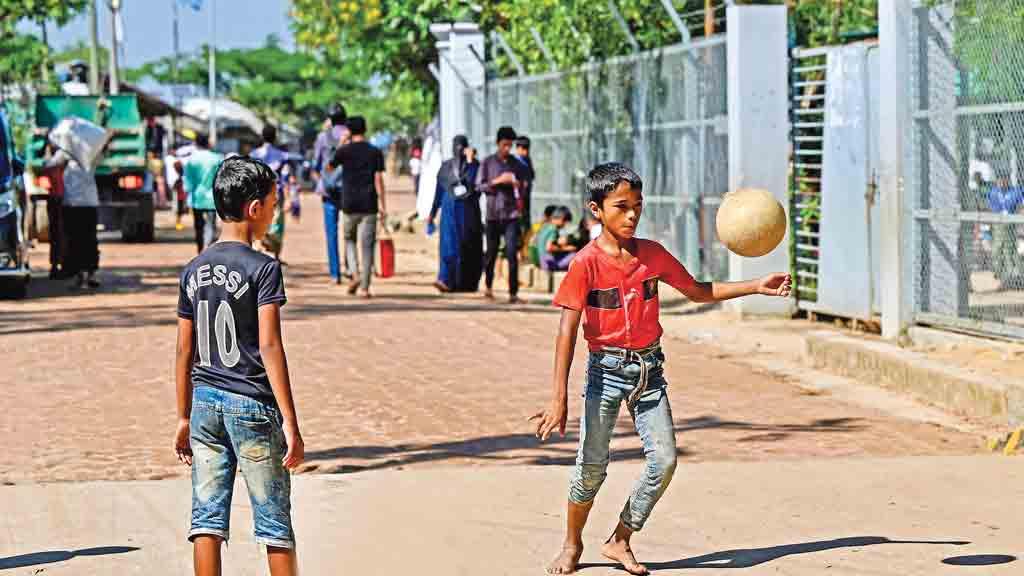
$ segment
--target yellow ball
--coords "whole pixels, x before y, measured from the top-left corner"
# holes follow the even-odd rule
[[[762,257],[775,249],[785,236],[787,225],[787,217],[783,207],[770,192],[762,189],[744,188],[726,194],[716,216],[716,227],[719,238],[730,251],[744,257]]]

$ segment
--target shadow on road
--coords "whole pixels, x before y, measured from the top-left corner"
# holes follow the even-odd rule
[[[952,557],[942,560],[943,564],[959,566],[982,566],[1004,564],[1016,561],[1017,557],[1011,555],[993,554],[985,555],[971,555]]]
[[[8,557],[0,557],[0,570],[21,568],[67,561],[75,557],[88,556],[99,556],[121,554],[140,550],[136,547],[120,546],[90,548],[72,551],[61,550],[38,552]]]
[[[704,568],[722,569],[729,568],[749,568],[792,555],[813,553],[842,548],[854,548],[885,544],[908,544],[953,545],[958,546],[971,544],[967,541],[933,541],[891,540],[885,537],[862,536],[784,545],[762,548],[729,550],[688,558],[666,562],[644,562],[650,570],[687,569]],[[589,567],[620,567],[611,563],[580,564],[579,569]]]
[[[570,422],[565,437],[555,435],[543,444],[531,433],[498,435],[435,443],[407,443],[391,445],[373,445],[343,446],[331,449],[306,452],[306,461],[310,463],[341,459],[370,460],[360,464],[346,464],[319,471],[331,473],[347,473],[401,467],[409,465],[455,459],[488,462],[514,461],[521,464],[569,466],[575,464],[579,422]],[[720,419],[712,414],[676,420],[674,428],[676,433],[706,429],[720,429],[763,432],[761,441],[779,441],[795,433],[852,432],[863,428],[856,418],[821,419],[799,424],[764,424]],[[632,461],[644,459],[643,448],[638,448],[614,451],[613,458],[617,461]],[[636,435],[632,429],[620,429],[613,434],[613,439]],[[679,447],[677,456],[684,457],[694,455],[692,451]],[[749,436],[736,441],[752,441]]]

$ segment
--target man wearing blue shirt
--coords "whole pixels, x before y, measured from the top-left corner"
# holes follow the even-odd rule
[[[1021,279],[1019,262],[1021,258],[1017,249],[1018,234],[1016,225],[1011,223],[998,223],[993,225],[992,260],[995,273],[1004,288],[1016,285]],[[1020,187],[1010,186],[1008,176],[1000,175],[988,194],[989,207],[992,212],[1008,215],[1017,214],[1024,203],[1024,191]]]

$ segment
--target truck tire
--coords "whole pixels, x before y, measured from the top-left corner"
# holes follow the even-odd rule
[[[122,222],[122,239],[127,242],[150,243],[154,241],[155,234],[154,225],[154,210],[152,194],[141,194],[139,198],[139,202],[137,207],[126,209]]]
[[[21,300],[27,296],[28,279],[5,279],[0,282],[0,299]]]

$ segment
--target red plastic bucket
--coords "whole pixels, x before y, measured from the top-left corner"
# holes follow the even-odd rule
[[[380,261],[379,270],[379,276],[382,278],[389,278],[395,275],[395,249],[393,240],[390,238],[384,238],[379,240]]]

